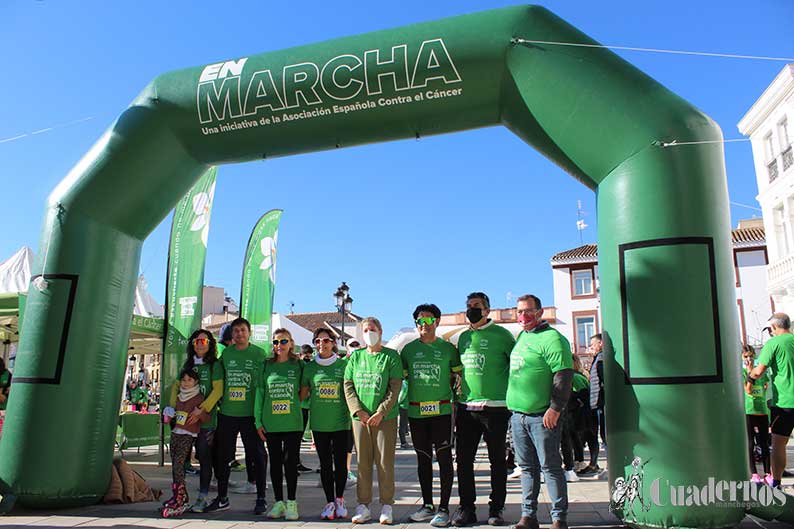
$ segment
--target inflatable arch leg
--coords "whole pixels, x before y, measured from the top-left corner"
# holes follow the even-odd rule
[[[44,278],[31,287],[6,431],[0,444],[0,483],[32,506],[69,506],[98,501],[107,486],[140,243],[208,166],[503,124],[598,193],[602,311],[607,341],[607,402],[610,483],[615,511],[627,524],[643,527],[729,527],[743,519],[741,506],[680,505],[669,495],[670,486],[708,487],[710,478],[720,483],[747,479],[737,347],[738,329],[733,301],[728,205],[722,150],[718,144],[663,148],[665,141],[721,140],[719,128],[706,116],[606,49],[542,46],[529,41],[594,42],[543,8],[518,6],[473,14],[172,72],[155,79],[50,196],[36,271]],[[53,439],[69,439],[53,449]]]

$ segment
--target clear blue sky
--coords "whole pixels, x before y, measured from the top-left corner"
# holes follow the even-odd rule
[[[209,242],[205,284],[223,287],[238,300],[243,255],[251,227],[265,210],[284,208],[281,228],[275,310],[286,313],[292,300],[297,312],[333,310],[332,294],[341,281],[348,281],[357,314],[380,316],[387,336],[410,323],[415,304],[431,300],[447,312],[463,309],[467,292],[480,289],[490,294],[493,306],[507,306],[506,294],[537,293],[548,306],[554,303],[549,259],[555,252],[579,246],[575,203],[581,198],[586,214],[585,243],[596,241],[595,195],[501,127],[436,137],[220,167]],[[10,0],[0,4],[4,98],[0,108],[0,140],[28,135],[0,143],[3,199],[0,261],[25,244],[37,250],[46,196],[144,86],[161,72],[516,3],[499,1],[303,2],[92,1]],[[538,2],[603,44],[793,57],[794,2],[789,0],[640,2],[634,1],[567,1]],[[622,56],[717,120],[727,139],[740,137],[735,125],[785,64],[777,62],[620,52]],[[756,187],[749,142],[725,145],[730,200],[755,206]],[[141,266],[154,296],[163,302],[170,216],[145,241]],[[753,216],[754,211],[733,206],[732,223]],[[530,215],[542,221],[528,225]]]

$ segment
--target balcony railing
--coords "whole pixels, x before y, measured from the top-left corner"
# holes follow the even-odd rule
[[[792,150],[792,146],[789,146],[787,150],[782,152],[781,154],[783,169],[784,172],[794,165],[794,154]]]
[[[768,289],[774,290],[780,287],[784,287],[786,283],[794,283],[794,255],[792,255],[768,265],[767,267]]]
[[[767,164],[768,174],[770,183],[774,181],[778,176],[778,168],[777,161],[778,160],[774,159]]]

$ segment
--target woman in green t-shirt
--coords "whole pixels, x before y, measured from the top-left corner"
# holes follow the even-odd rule
[[[349,358],[344,377],[344,393],[352,419],[354,441],[358,457],[357,506],[356,513],[350,520],[354,523],[365,523],[371,519],[369,505],[372,499],[372,464],[377,466],[381,512],[379,520],[381,524],[393,524],[392,505],[394,501],[394,459],[397,434],[398,397],[400,392],[403,375],[402,363],[397,351],[384,347],[381,342],[382,326],[378,319],[370,317],[363,319],[361,323],[366,348],[353,351]]]
[[[769,382],[765,372],[754,382],[750,388],[745,388],[745,402],[747,435],[749,452],[749,462],[752,481],[757,483],[766,482],[771,486],[772,476],[770,470],[769,437],[769,410],[765,398],[765,393]],[[747,380],[747,374],[754,368],[755,350],[751,345],[744,345],[742,353],[743,367],[743,380]],[[762,461],[765,477],[760,476],[757,472],[755,457],[755,445],[760,448]]]
[[[335,338],[328,329],[320,328],[313,332],[313,339],[318,351],[317,356],[304,368],[302,380],[301,398],[310,405],[311,427],[316,449],[320,463],[320,476],[327,503],[321,513],[321,519],[333,520],[340,518],[346,518],[348,514],[343,495],[347,481],[347,457],[349,445],[351,422],[343,391],[344,375],[348,360],[339,358]]]
[[[266,442],[271,461],[270,474],[274,495],[276,501],[267,516],[272,519],[283,518],[296,521],[299,517],[296,498],[298,474],[298,464],[303,427],[300,392],[303,363],[295,353],[295,344],[291,334],[286,328],[275,329],[273,336],[273,357],[265,363],[260,384],[257,384],[254,417],[258,433],[261,439]],[[283,483],[285,476],[287,484],[287,500],[285,504],[283,493]]]
[[[187,357],[182,370],[194,370],[198,373],[200,393],[204,396],[204,401],[191,412],[188,424],[194,423],[200,419],[203,411],[210,415],[210,420],[202,422],[196,441],[196,456],[200,462],[199,487],[199,495],[191,510],[195,512],[203,512],[209,503],[207,499],[215,461],[215,432],[217,425],[217,404],[223,394],[223,386],[224,374],[222,363],[217,361],[217,342],[210,331],[200,329],[193,332],[188,341],[187,348]],[[178,384],[173,384],[170,405],[175,408],[177,396]]]

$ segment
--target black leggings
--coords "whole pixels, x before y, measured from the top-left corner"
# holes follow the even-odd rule
[[[439,467],[440,481],[441,487],[439,508],[448,509],[454,477],[454,472],[452,454],[452,420],[450,414],[426,418],[409,418],[412,441],[417,457],[418,474],[424,505],[434,505],[433,498],[433,477],[432,458],[434,446]]]
[[[298,473],[297,469],[302,432],[297,431],[293,432],[267,432],[266,440],[271,459],[270,473],[274,496],[276,501],[283,501],[283,481],[286,476],[287,488],[287,500],[296,500]]]
[[[258,498],[265,498],[267,454],[261,440],[257,433],[253,417],[237,417],[225,415],[218,413],[218,427],[215,434],[215,440],[217,444],[217,457],[221,464],[216,465],[216,472],[218,483],[218,497],[223,498],[228,498],[228,487],[230,472],[229,462],[233,461],[235,457],[237,435],[240,434],[245,448],[246,459],[251,458],[254,464],[255,480]]]
[[[207,429],[201,429],[196,440],[196,455],[200,464],[200,480],[199,491],[203,496],[208,494],[213,471],[213,466],[217,464],[214,455],[214,438],[215,430]]]
[[[566,471],[574,470],[574,453],[578,454],[581,453],[583,458],[583,450],[575,428],[575,419],[572,413],[565,409],[561,418],[561,449],[563,460],[563,466]]]
[[[754,443],[761,448],[763,470],[766,474],[770,473],[769,434],[769,421],[767,415],[746,415],[746,421],[749,455],[749,462],[751,475],[757,473],[755,458]]]
[[[320,463],[320,476],[327,502],[332,502],[336,498],[342,498],[347,481],[347,457],[349,445],[350,430],[341,430],[333,432],[326,432],[314,431],[313,434],[317,453]]]

